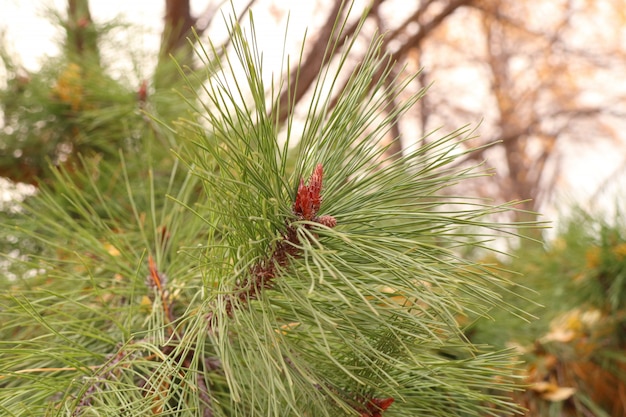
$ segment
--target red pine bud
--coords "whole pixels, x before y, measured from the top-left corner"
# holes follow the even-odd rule
[[[367,411],[362,413],[360,417],[382,417],[382,413],[391,406],[395,399],[390,397],[388,398],[374,398],[370,400],[367,407]]]
[[[313,220],[320,208],[322,199],[321,197],[321,193],[323,177],[323,169],[322,164],[318,164],[315,169],[309,180],[308,185],[305,185],[303,179],[300,180],[295,202],[293,208],[294,213],[299,215],[308,220]]]
[[[148,88],[147,81],[143,80],[140,85],[137,91],[137,98],[140,103],[144,103],[146,101],[148,93]]]

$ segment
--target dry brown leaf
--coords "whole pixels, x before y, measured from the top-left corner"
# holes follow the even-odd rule
[[[542,398],[554,402],[558,402],[563,401],[571,397],[576,391],[576,389],[571,387],[560,387],[554,391],[542,394]]]
[[[576,391],[576,389],[571,387],[561,387],[554,383],[545,381],[542,381],[531,384],[529,388],[534,391],[540,394],[543,399],[554,402],[564,401],[573,395]]]
[[[556,342],[567,343],[571,341],[576,337],[577,333],[570,329],[556,328],[558,329],[554,329],[542,338],[542,342]]]

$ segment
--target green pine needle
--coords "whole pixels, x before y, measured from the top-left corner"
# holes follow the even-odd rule
[[[252,16],[249,34],[234,20],[228,20],[233,55],[201,46],[197,52],[204,68],[184,80],[197,97],[185,96],[191,113],[176,123],[178,160],[160,168],[161,156],[139,161],[122,152],[119,163],[83,161],[76,170],[58,170],[53,184],[25,206],[34,226],[20,231],[45,248],[29,262],[42,273],[13,283],[0,298],[1,332],[0,409],[9,415],[50,415],[305,416],[371,415],[371,400],[395,399],[383,416],[420,415],[433,416],[507,414],[517,410],[504,393],[515,388],[515,353],[472,345],[464,333],[463,318],[486,315],[491,308],[505,306],[501,291],[507,281],[463,256],[460,249],[485,246],[485,241],[512,226],[490,223],[490,216],[509,209],[446,194],[448,187],[481,174],[480,168],[448,169],[463,153],[458,145],[474,133],[466,127],[398,156],[388,157],[383,141],[394,123],[422,97],[422,91],[403,101],[390,115],[385,110],[388,96],[399,101],[409,80],[387,83],[393,65],[381,53],[382,36],[374,38],[356,72],[347,62],[356,38],[328,46],[328,51],[341,50],[333,65],[320,72],[301,132],[295,130],[293,105],[286,126],[277,125],[277,93],[287,81],[266,79]],[[311,216],[297,210],[297,202],[314,182],[313,172],[320,172],[322,203]],[[349,81],[332,107],[332,94],[344,79]],[[346,21],[336,22],[337,33],[345,28]]]

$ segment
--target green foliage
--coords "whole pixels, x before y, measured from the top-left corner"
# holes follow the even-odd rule
[[[626,307],[626,226],[619,215],[613,225],[602,222],[589,228],[596,233],[589,239],[592,243],[585,254],[586,264],[586,274],[582,278],[584,299],[593,307],[607,311],[613,314],[623,311]]]
[[[516,401],[528,409],[527,416],[624,416],[624,398],[626,382],[624,370],[626,342],[623,331],[626,321],[624,306],[624,274],[626,270],[626,239],[624,235],[625,226],[620,213],[609,223],[602,214],[590,214],[576,209],[573,215],[563,222],[557,235],[545,248],[524,246],[516,252],[511,260],[500,267],[524,273],[516,279],[537,293],[529,293],[530,302],[521,298],[507,297],[508,302],[541,318],[526,323],[496,311],[492,313],[494,321],[481,320],[472,328],[471,339],[477,343],[488,341],[500,346],[516,345],[527,366],[525,373],[527,389],[515,396]]]
[[[149,83],[138,81],[136,76],[112,76],[113,63],[101,62],[97,53],[77,52],[72,42],[77,42],[72,31],[82,30],[57,16],[58,25],[66,30],[67,38],[62,46],[65,53],[61,56],[47,59],[40,70],[33,72],[25,71],[8,48],[0,48],[0,64],[6,72],[7,84],[0,92],[0,108],[3,118],[0,134],[0,174],[15,181],[37,184],[53,178],[53,167],[80,165],[79,156],[116,161],[121,149],[136,158],[143,157],[147,151],[152,159],[170,158],[169,151],[174,143],[167,130],[154,128],[154,122],[145,116],[144,110],[152,110],[157,106],[167,107],[171,112],[162,118],[168,122],[175,118],[173,101],[180,106],[180,99],[165,91],[151,94]],[[116,25],[105,25],[95,28],[92,22],[86,30],[96,33],[103,43]],[[4,47],[7,43],[6,39],[0,39]]]
[[[445,195],[446,187],[480,174],[474,169],[452,169],[447,166],[462,154],[457,144],[472,135],[469,129],[460,129],[396,159],[386,157],[382,141],[396,118],[409,111],[421,94],[404,101],[393,114],[386,114],[386,96],[399,100],[404,84],[384,83],[392,68],[380,51],[381,38],[374,39],[363,63],[355,72],[346,62],[352,43],[328,46],[343,49],[336,66],[320,74],[303,130],[296,132],[292,118],[283,132],[276,122],[279,85],[266,85],[252,25],[250,36],[233,20],[230,24],[234,58],[211,49],[197,51],[207,74],[186,80],[197,96],[187,101],[193,111],[175,124],[178,160],[168,160],[149,140],[166,132],[157,124],[144,125],[135,151],[124,146],[115,160],[88,153],[70,167],[53,170],[53,181],[23,206],[31,227],[7,223],[13,232],[38,242],[45,248],[30,258],[30,265],[43,273],[11,282],[0,296],[0,410],[7,415],[22,415],[313,416],[473,416],[512,412],[516,407],[505,397],[492,391],[514,389],[512,352],[469,343],[462,317],[483,315],[503,302],[499,290],[507,283],[492,270],[458,255],[458,249],[477,244],[476,235],[463,230],[478,230],[481,236],[497,234],[504,225],[488,223],[489,215],[506,209]],[[328,87],[343,77],[351,78],[337,105],[331,108]],[[96,134],[123,141],[124,135],[105,123],[95,126]],[[370,81],[382,72],[380,80],[370,89]]]
[[[30,74],[23,73],[13,65],[4,65],[14,70],[10,72],[7,87],[0,95],[4,117],[4,127],[0,134],[0,144],[3,150],[0,160],[0,173],[17,181],[32,183],[50,177],[50,172],[41,169],[51,162],[56,166],[73,161],[76,155],[100,155],[106,158],[116,158],[118,148],[129,148],[136,147],[143,121],[140,113],[136,93],[106,75],[98,65],[86,59],[78,62],[67,61],[61,58],[48,63],[39,72]]]

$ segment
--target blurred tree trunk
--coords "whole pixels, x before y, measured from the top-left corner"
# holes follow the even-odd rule
[[[209,1],[205,9],[196,16],[192,15],[191,8],[189,0],[165,0],[165,13],[158,61],[153,80],[153,85],[156,90],[162,90],[171,88],[182,81],[179,73],[179,68],[186,72],[192,73],[196,65],[194,47],[196,36],[200,37],[210,26],[214,18],[218,13],[224,2]],[[242,8],[237,21],[242,20],[256,0],[251,0]],[[216,46],[216,50],[221,53],[231,40],[227,39],[224,45]]]
[[[165,20],[161,46],[161,55],[174,53],[184,48],[188,43],[186,39],[190,34],[191,30],[197,20],[191,16],[190,5],[189,0],[166,0]]]
[[[193,40],[192,31],[197,19],[192,17],[189,0],[166,0],[165,9],[164,24],[161,39],[161,47],[156,71],[154,81],[154,86],[158,89],[170,87],[180,78],[172,58],[173,57],[181,68],[193,69],[193,49],[191,44],[189,43],[188,38]]]
[[[483,21],[486,45],[486,63],[491,76],[491,86],[498,112],[497,124],[500,129],[500,138],[504,149],[506,172],[503,176],[501,190],[503,201],[522,201],[518,206],[521,211],[515,212],[514,220],[520,222],[537,220],[537,215],[532,212],[538,209],[539,200],[535,197],[540,193],[540,183],[545,163],[545,158],[550,155],[544,152],[544,158],[534,160],[529,154],[529,146],[528,135],[531,122],[528,111],[521,110],[520,106],[525,102],[517,95],[515,75],[511,73],[510,61],[513,51],[509,50],[507,43],[508,39],[503,36],[502,28],[496,20],[499,13],[495,12],[483,15]],[[532,229],[533,238],[540,238],[542,232],[538,229]]]
[[[66,31],[66,40],[65,45],[67,52],[71,59],[86,59],[93,60],[94,63],[99,63],[98,34],[92,20],[89,5],[89,0],[68,0],[67,12],[68,16],[65,27]]]

